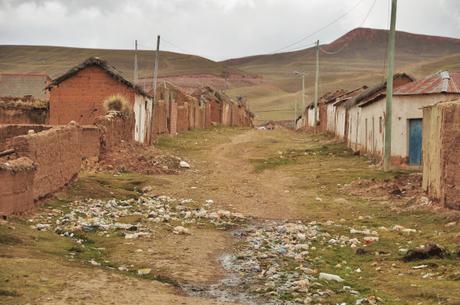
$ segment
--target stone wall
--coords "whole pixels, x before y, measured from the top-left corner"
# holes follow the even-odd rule
[[[33,161],[28,158],[19,158],[14,160],[2,162],[0,164],[0,215],[7,216],[13,214],[20,214],[34,207],[33,190],[33,184],[36,168],[33,163]]]
[[[439,103],[429,107],[425,107],[423,113],[423,188],[431,198],[437,199],[446,207],[460,210],[460,105],[460,100],[451,102]]]

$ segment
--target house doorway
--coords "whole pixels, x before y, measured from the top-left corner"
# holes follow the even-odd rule
[[[417,166],[421,165],[422,155],[422,119],[409,119],[409,165],[413,165]]]

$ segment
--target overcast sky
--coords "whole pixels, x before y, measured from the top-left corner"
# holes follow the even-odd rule
[[[322,31],[285,50],[290,50],[305,47],[318,38],[323,42],[329,42],[358,26],[381,28],[388,28],[389,20],[388,8],[390,0],[123,0],[0,0],[0,44],[51,45],[96,48],[116,48],[125,49],[132,48],[137,38],[142,49],[153,48],[155,37],[158,33],[163,36],[162,49],[195,54],[217,60],[257,54],[271,53],[303,38],[342,16],[340,20]],[[460,38],[460,0],[399,0],[397,29],[411,32]]]

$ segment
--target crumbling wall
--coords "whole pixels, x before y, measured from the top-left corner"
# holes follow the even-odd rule
[[[0,164],[0,215],[4,215],[6,216],[14,214],[20,214],[32,208],[34,204],[33,189],[33,184],[36,168],[34,165],[32,160],[28,158],[18,158],[18,159],[7,161]]]
[[[13,124],[9,125],[0,125],[0,152],[10,147],[11,145],[12,138],[16,137],[16,136],[28,134],[29,130],[33,130],[35,132],[40,132],[52,128],[52,126],[48,125],[24,124]]]
[[[177,108],[177,131],[178,133],[183,132],[189,130],[189,106],[187,102],[186,101],[183,105],[179,105]]]
[[[101,133],[100,129],[96,126],[90,125],[81,126],[79,130],[79,142],[80,152],[82,159],[98,159],[101,152]]]
[[[15,137],[13,141],[12,145],[19,157],[26,157],[32,160],[37,166],[37,170],[34,177],[33,184],[33,195],[34,199],[39,199],[58,190],[69,183],[78,173],[80,169],[82,160],[80,149],[79,136],[79,127],[75,124],[68,124],[70,125],[56,127],[42,132]]]
[[[452,102],[439,103],[433,106],[424,108],[423,129],[423,189],[427,192],[430,197],[437,199],[446,207],[460,210],[460,105],[460,100]]]
[[[114,111],[111,111],[106,115],[95,118],[95,125],[99,127],[102,133],[101,138],[101,150],[104,151],[108,150],[117,145],[122,141],[128,142],[133,140],[133,136],[135,121],[133,115],[126,115],[122,113]]]
[[[168,111],[166,103],[164,100],[161,100],[156,102],[154,106],[153,128],[153,136],[168,133],[167,116],[168,118],[167,111]]]
[[[170,103],[169,126],[169,133],[172,135],[176,135],[177,133],[177,127],[178,109],[178,104],[172,101]]]

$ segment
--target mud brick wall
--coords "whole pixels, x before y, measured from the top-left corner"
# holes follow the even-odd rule
[[[324,132],[327,131],[327,106],[324,102],[319,104],[319,130],[324,131]]]
[[[133,137],[135,121],[133,115],[127,116],[117,112],[109,112],[107,115],[101,116],[95,119],[95,125],[99,127],[102,133],[101,138],[101,151],[105,151],[110,149],[116,146],[122,141],[132,141]]]
[[[135,99],[135,92],[125,85],[114,79],[106,72],[99,67],[95,66],[91,66],[80,71],[75,75],[62,82],[51,90],[50,95],[50,124],[55,125],[66,124],[72,121],[82,124],[93,124],[96,118],[106,113],[103,104],[104,100],[113,95],[118,94],[125,96],[132,106]]]
[[[212,123],[218,123],[218,124],[222,123],[222,104],[217,102],[218,101],[211,101],[210,103],[209,101],[210,109],[210,119]]]
[[[8,216],[14,214],[20,214],[34,207],[33,188],[33,182],[36,169],[33,163],[33,161],[28,158],[20,158],[3,163],[0,163],[0,215]]]
[[[438,199],[445,207],[460,210],[460,105],[460,100],[457,101],[442,103],[429,107],[424,108],[423,121],[423,188],[431,198]]]
[[[230,126],[231,124],[231,103],[225,102],[224,102],[222,106],[222,125],[226,126]]]
[[[177,132],[180,133],[189,130],[189,109],[188,104],[186,101],[183,105],[179,105],[177,108]]]
[[[26,135],[30,129],[38,132],[52,128],[52,126],[48,125],[24,124],[12,124],[10,125],[0,125],[0,152],[10,147],[11,145],[12,138],[21,135]]]
[[[81,126],[79,132],[79,137],[80,151],[82,159],[98,159],[100,154],[101,142],[101,130],[96,126],[88,125],[86,126]]]
[[[442,147],[443,172],[444,172],[442,190],[444,194],[442,200],[445,206],[449,208],[460,210],[460,100],[455,103],[450,103],[445,105],[441,105],[443,116],[441,131]]]
[[[80,150],[79,135],[80,131],[78,125],[68,125],[53,128],[39,133],[15,137],[12,144],[16,152],[19,157],[27,157],[33,161],[37,167],[33,182],[33,196],[35,200],[43,197],[58,190],[69,183],[78,173],[80,169],[82,161]]]
[[[153,126],[153,132],[154,136],[156,135],[168,133],[167,118],[167,109],[165,100],[161,100],[157,102],[156,103],[154,107]]]
[[[177,133],[177,123],[178,111],[178,107],[177,103],[171,101],[170,104],[169,109],[170,107],[169,120],[169,133],[172,135],[176,135]]]
[[[48,124],[48,109],[5,109],[0,107],[0,124]]]

